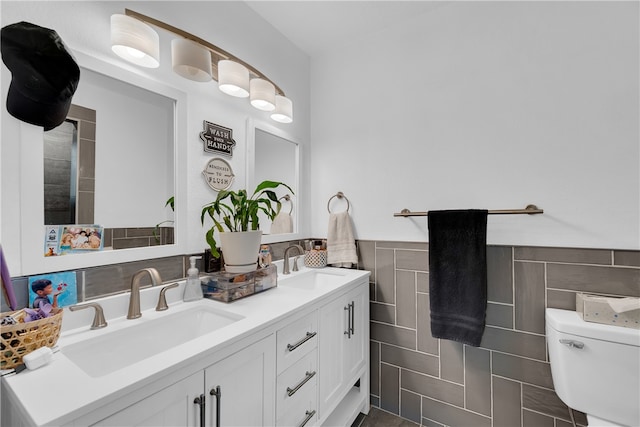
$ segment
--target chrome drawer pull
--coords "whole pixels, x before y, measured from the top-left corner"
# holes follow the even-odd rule
[[[287,344],[287,349],[288,351],[292,351],[294,350],[303,344],[307,341],[316,336],[317,332],[306,332],[306,336],[302,339],[296,343],[292,345],[293,344]]]
[[[300,427],[304,427],[315,414],[317,412],[314,410],[310,411],[306,411],[305,413],[306,417],[303,421],[299,426]]]
[[[292,389],[292,388],[287,387],[287,393],[289,397],[294,395],[300,388],[312,378],[316,375],[316,371],[310,372],[307,371],[305,374],[306,376],[299,384]]]
[[[566,339],[561,339],[558,341],[562,344],[566,345],[571,348],[583,349],[584,347],[584,343],[577,341]]]

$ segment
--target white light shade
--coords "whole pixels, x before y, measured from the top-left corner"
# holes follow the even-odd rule
[[[185,78],[199,82],[206,82],[212,79],[212,73],[211,52],[199,44],[187,39],[173,39],[171,44],[172,54],[172,65],[173,71]]]
[[[275,109],[271,115],[271,118],[276,121],[282,123],[291,123],[293,120],[293,112],[292,101],[288,98],[280,95],[276,95],[275,99],[276,101],[275,105]]]
[[[265,111],[273,111],[275,108],[275,86],[270,82],[263,79],[255,78],[250,81],[250,102],[257,109]]]
[[[157,68],[159,65],[159,37],[155,30],[145,23],[139,20],[126,15],[116,14],[111,16],[111,37],[112,49],[117,55],[126,60],[140,66],[151,68]]]
[[[250,78],[248,69],[243,65],[231,60],[220,60],[218,63],[218,86],[221,91],[229,95],[236,97],[245,98],[249,96],[249,82]]]

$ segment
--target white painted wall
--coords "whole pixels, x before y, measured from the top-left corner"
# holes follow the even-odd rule
[[[204,238],[205,229],[200,224],[200,208],[215,197],[216,193],[208,187],[201,173],[209,159],[215,155],[204,152],[199,136],[205,120],[232,128],[237,145],[230,163],[236,176],[233,188],[244,188],[246,179],[246,140],[248,119],[257,124],[264,122],[279,129],[283,136],[304,146],[309,145],[309,58],[242,2],[119,2],[67,1],[19,2],[0,2],[1,26],[24,20],[56,30],[70,48],[95,56],[136,74],[172,87],[186,94],[187,117],[186,132],[179,136],[178,147],[181,156],[186,154],[186,172],[181,177],[186,193],[182,198],[176,197],[176,204],[186,203],[186,209],[176,220],[188,225],[179,237],[184,244],[179,248],[186,253],[202,251],[206,246]],[[221,47],[254,66],[279,85],[294,102],[294,124],[282,125],[270,120],[268,114],[252,108],[247,100],[232,98],[220,92],[214,82],[204,84],[188,81],[171,72],[170,44],[171,34],[159,30],[161,41],[161,68],[154,70],[143,70],[121,61],[110,52],[109,18],[112,13],[123,13],[126,7],[188,31]],[[28,173],[27,166],[37,169],[42,162],[35,151],[31,160],[28,156],[32,146],[37,146],[41,128],[24,124],[9,115],[4,107],[11,73],[2,64],[2,139],[0,150],[2,196],[0,203],[0,238],[8,260],[12,276],[48,271],[40,260],[34,264],[33,257],[25,255],[39,252],[25,251],[25,246],[43,247],[36,239],[27,239],[19,233],[25,221],[38,225],[33,219],[38,208],[40,194],[20,194],[21,180],[40,180],[42,175]],[[75,265],[56,265],[56,269],[78,268],[90,265],[131,260],[136,256],[160,256],[158,248],[112,251],[120,253],[107,259],[108,253],[74,255]],[[302,176],[299,203],[309,203],[308,181]],[[299,222],[301,232],[309,234],[309,216],[301,215]],[[304,148],[301,169],[308,174],[309,166],[308,150]],[[144,192],[144,183],[131,182],[139,187]],[[149,225],[157,222],[150,218]],[[20,164],[21,157],[26,164]]]
[[[337,191],[343,191],[350,200],[357,239],[427,241],[426,218],[395,218],[392,214],[406,207],[414,211],[475,208],[498,209],[524,208],[530,202],[546,210],[544,215],[489,216],[488,243],[495,244],[640,249],[639,120],[639,2],[454,2],[359,40],[352,40],[312,62],[311,95],[312,125],[312,231],[315,236],[326,235],[328,215],[325,203]]]

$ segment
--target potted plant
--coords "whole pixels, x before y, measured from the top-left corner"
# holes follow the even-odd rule
[[[246,189],[234,191],[226,190],[220,191],[214,201],[205,205],[202,210],[201,217],[201,222],[204,227],[206,215],[213,221],[213,226],[207,231],[205,236],[214,258],[220,258],[220,253],[213,233],[218,230],[224,257],[226,271],[243,272],[255,270],[262,232],[260,228],[258,213],[262,211],[272,221],[281,206],[276,194],[273,190],[281,186],[286,187],[293,195],[293,190],[286,184],[279,182],[266,180],[258,184],[250,198]]]

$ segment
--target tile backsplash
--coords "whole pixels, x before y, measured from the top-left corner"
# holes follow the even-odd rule
[[[640,251],[497,246],[488,246],[488,291],[487,324],[481,345],[477,348],[431,337],[429,319],[428,244],[380,241],[358,241],[361,268],[371,270],[371,402],[382,409],[425,426],[550,427],[571,427],[570,416],[567,406],[555,395],[545,341],[545,307],[575,310],[575,292],[589,292],[618,296],[640,296]],[[587,425],[584,414],[576,412],[577,424]]]

